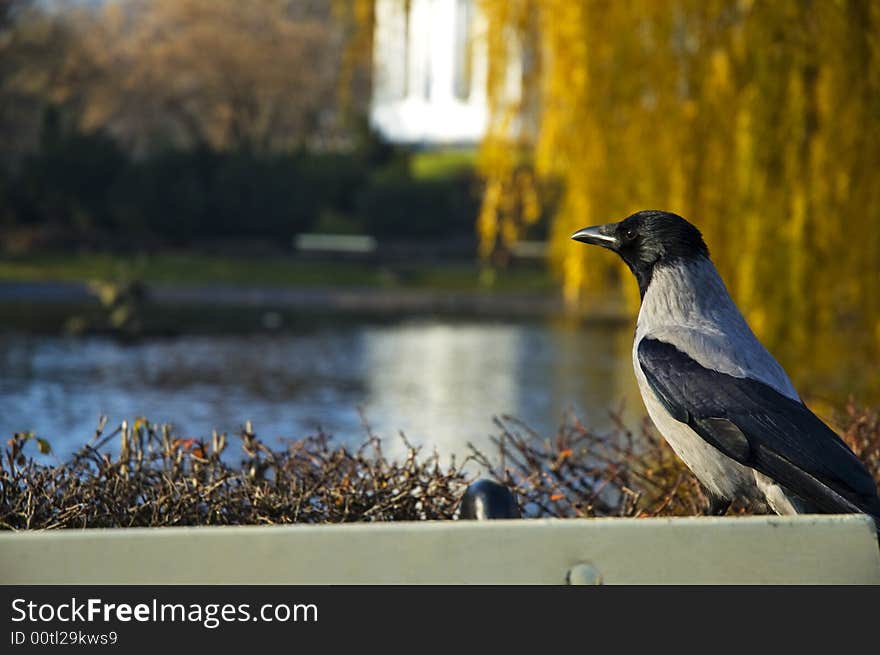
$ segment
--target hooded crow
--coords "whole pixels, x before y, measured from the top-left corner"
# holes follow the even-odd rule
[[[810,513],[867,513],[880,525],[880,502],[875,481],[845,443],[802,402],[783,369],[757,339],[732,300],[710,257],[700,231],[681,217],[666,211],[640,211],[617,223],[586,228],[574,233],[572,239],[612,250],[620,256],[637,278],[641,299],[633,350],[633,363],[641,395],[651,419],[672,448],[698,478],[709,494],[711,514],[723,514],[733,500],[739,498],[759,508],[768,508],[779,514]]]

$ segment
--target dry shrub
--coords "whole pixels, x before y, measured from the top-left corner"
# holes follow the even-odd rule
[[[328,434],[319,433],[272,450],[257,438],[248,424],[239,436],[243,458],[235,465],[228,463],[226,435],[214,434],[210,440],[175,438],[169,426],[158,426],[139,419],[131,428],[125,423],[104,437],[99,429],[95,439],[62,464],[44,466],[22,452],[33,435],[21,433],[9,440],[0,464],[0,527],[8,529],[314,523],[361,521],[442,519],[452,518],[467,480],[455,466],[441,467],[436,455],[421,457],[419,449],[411,446],[402,461],[389,461],[382,452],[380,440],[369,434],[358,451],[334,446]],[[118,456],[113,457],[106,451],[107,442],[117,437],[120,441]]]
[[[407,443],[407,455],[400,460],[386,458],[379,439],[367,427],[363,445],[355,450],[336,445],[324,432],[272,449],[259,440],[249,424],[238,437],[243,457],[234,463],[225,435],[215,434],[208,440],[176,438],[169,426],[160,426],[141,419],[105,435],[101,425],[94,438],[67,461],[57,464],[44,464],[25,453],[33,444],[45,451],[49,445],[28,433],[15,434],[7,443],[0,462],[0,528],[11,529],[352,522],[359,521],[453,519],[466,484],[475,478],[474,461],[516,493],[527,517],[662,516],[702,514],[707,504],[700,485],[646,420],[633,431],[615,416],[612,428],[601,433],[590,430],[574,417],[567,417],[553,437],[543,438],[514,417],[496,418],[499,431],[488,454],[475,449],[464,462],[441,465],[439,458]],[[848,404],[839,421],[843,437],[868,466],[875,479],[880,479],[880,411]],[[119,446],[112,455],[108,445],[116,439]]]
[[[478,453],[477,457],[495,477],[516,493],[527,517],[652,516],[686,516],[705,513],[708,502],[701,485],[645,417],[636,433],[627,428],[616,414],[612,414],[614,428],[607,433],[599,434],[587,428],[576,417],[568,416],[553,438],[543,439],[515,418],[505,416],[495,420],[501,434],[492,440],[500,457],[493,467],[491,458]],[[850,401],[835,422],[843,439],[864,463],[876,481],[880,484],[880,408],[861,407]],[[744,514],[756,510],[744,503],[734,502],[728,513]]]
[[[880,485],[880,408],[862,407],[850,400],[838,422],[841,427],[841,435],[844,440],[860,458],[874,478]]]
[[[491,458],[475,450],[475,457],[490,471],[490,475],[507,485],[517,496],[526,516],[535,517],[637,516],[688,515],[702,512],[706,500],[696,479],[654,429],[646,417],[635,432],[626,427],[617,414],[612,414],[613,428],[600,434],[588,428],[572,415],[567,416],[553,438],[542,438],[519,420],[509,416],[494,419],[501,433],[492,439],[496,451]]]

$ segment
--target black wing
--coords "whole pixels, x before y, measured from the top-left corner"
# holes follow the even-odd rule
[[[752,379],[735,377],[706,368],[672,345],[645,337],[638,346],[639,363],[654,393],[676,420],[687,424],[700,436],[729,457],[766,475],[823,511],[828,513],[863,511],[880,519],[880,503],[875,482],[860,461],[838,436],[801,402],[787,397],[766,384]]]

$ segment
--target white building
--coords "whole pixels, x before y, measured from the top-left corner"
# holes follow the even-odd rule
[[[485,133],[488,121],[488,106],[486,90],[487,60],[485,21],[478,10],[476,0],[376,0],[373,66],[373,92],[370,114],[371,124],[387,139],[397,142],[420,144],[465,144],[477,142]]]

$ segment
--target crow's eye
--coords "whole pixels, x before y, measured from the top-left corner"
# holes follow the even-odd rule
[[[635,230],[633,229],[628,229],[625,233],[625,238],[627,241],[631,241],[635,239],[637,235]]]

